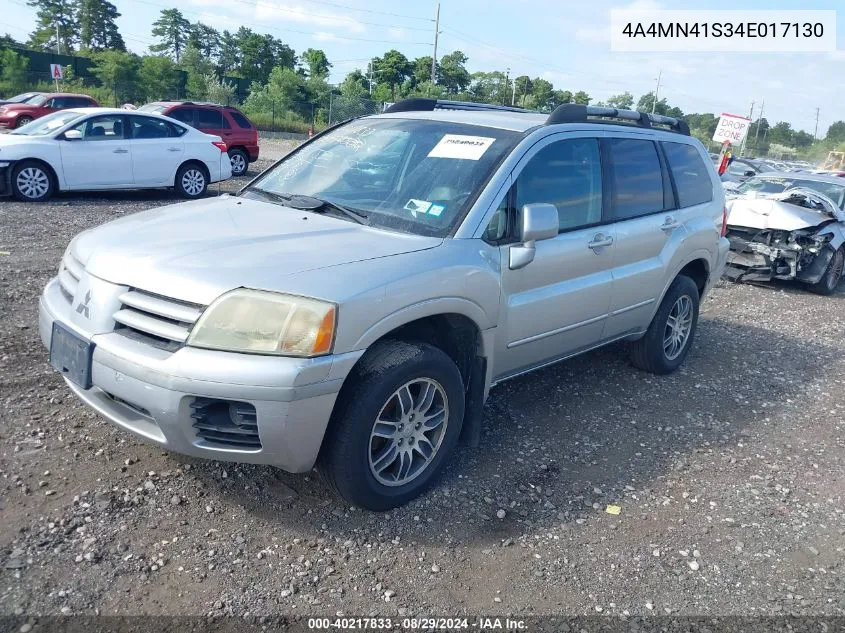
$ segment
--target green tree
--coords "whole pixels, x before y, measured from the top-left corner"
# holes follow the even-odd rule
[[[845,121],[840,120],[833,123],[829,128],[825,137],[825,140],[835,144],[845,142]]]
[[[637,111],[651,113],[654,104],[654,113],[677,118],[682,118],[684,115],[683,111],[679,108],[668,105],[666,98],[660,99],[655,103],[655,93],[652,91],[641,96],[637,103]]]
[[[76,16],[79,32],[80,47],[83,51],[126,50],[125,44],[117,26],[116,19],[121,15],[114,4],[105,0],[76,0]]]
[[[211,102],[226,105],[230,105],[234,103],[235,99],[235,87],[234,85],[219,78],[212,72],[204,76],[205,84],[205,93],[203,98]]]
[[[197,21],[196,23],[190,25],[187,41],[187,46],[191,46],[197,49],[205,57],[211,60],[217,59],[220,51],[220,34],[216,29]]]
[[[317,49],[310,48],[303,52],[300,58],[303,65],[307,70],[307,77],[314,79],[325,79],[329,74],[332,65],[329,61],[324,51]]]
[[[346,99],[351,100],[364,98],[369,96],[369,86],[367,77],[361,71],[357,69],[347,74],[340,87],[341,95]]]
[[[136,99],[138,90],[138,77],[141,61],[137,55],[121,51],[109,50],[92,54],[92,58],[95,62],[91,72],[100,80],[104,87],[112,91],[114,96],[114,105]]]
[[[514,79],[515,100],[516,104],[525,107],[528,102],[528,98],[532,91],[533,83],[530,77],[526,75],[519,76]]]
[[[268,82],[264,85],[254,82],[251,87],[250,92],[243,105],[244,109],[250,112],[276,112],[280,117],[284,115],[285,110],[291,110],[304,100],[305,80],[300,74],[290,68],[278,66],[272,69]]]
[[[4,35],[0,36],[0,48],[10,47],[15,48],[19,48],[23,47],[23,43],[18,41],[14,38],[8,33]]]
[[[25,88],[27,84],[27,71],[29,63],[29,59],[8,48],[0,49],[0,83],[4,92],[15,93],[22,92]]]
[[[178,64],[182,53],[186,47],[192,26],[177,8],[162,10],[158,19],[153,24],[152,35],[161,41],[149,47],[151,51],[169,54]]]
[[[473,101],[485,103],[498,104],[504,103],[510,92],[507,85],[507,79],[505,73],[498,71],[472,73],[470,78],[469,93]]]
[[[532,80],[530,88],[531,92],[530,97],[532,107],[540,110],[547,111],[554,107],[554,89],[552,83],[541,78],[537,77]]]
[[[419,86],[420,84],[432,81],[431,73],[432,67],[432,56],[422,56],[417,58],[413,62],[412,78],[413,80],[414,86]],[[435,71],[439,73],[439,65]]]
[[[218,68],[222,74],[235,73],[240,65],[240,50],[236,36],[226,29],[221,34],[219,41]]]
[[[55,52],[58,44],[59,53],[69,54],[73,52],[77,39],[78,27],[76,19],[76,9],[74,0],[28,0],[27,4],[37,9],[35,30],[30,34],[29,45],[36,49]],[[57,43],[57,31],[59,38]]]
[[[793,146],[793,132],[790,122],[782,121],[777,123],[769,130],[767,139],[770,144],[777,144],[789,147]]]
[[[577,104],[588,105],[592,99],[589,94],[584,91],[578,91],[572,95],[573,102]]]
[[[437,83],[443,85],[448,93],[453,94],[466,89],[470,82],[470,75],[466,69],[467,56],[462,52],[458,50],[441,57],[437,79]]]
[[[813,136],[807,132],[802,130],[797,130],[793,132],[792,141],[793,147],[800,149],[804,149],[809,147],[813,144],[814,140]]]
[[[182,58],[178,66],[187,73],[186,86],[187,97],[193,99],[205,99],[207,91],[206,76],[215,72],[213,62],[207,58],[195,47],[187,46],[182,54]]]
[[[407,58],[400,52],[394,49],[385,53],[383,57],[374,59],[373,62],[374,73],[380,83],[382,83],[389,87],[390,91],[390,101],[394,101],[395,97],[396,87],[404,82],[410,76],[413,69],[411,64]]]
[[[633,108],[634,104],[634,99],[632,94],[626,91],[620,94],[614,95],[608,98],[607,103],[608,107],[610,107],[629,110]]]
[[[235,35],[239,49],[239,61],[238,74],[244,78],[262,83],[266,83],[274,67],[287,68],[293,70],[297,61],[293,49],[271,35],[262,35],[242,26]]]
[[[177,67],[171,58],[163,55],[143,56],[138,73],[139,92],[144,101],[151,101],[177,98],[178,72]]]

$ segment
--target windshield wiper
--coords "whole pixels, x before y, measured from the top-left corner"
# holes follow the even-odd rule
[[[329,208],[360,224],[369,225],[368,215],[356,209],[350,208],[329,200],[313,196],[307,195],[284,193],[277,193],[253,186],[249,191],[253,191],[292,208],[317,212]]]

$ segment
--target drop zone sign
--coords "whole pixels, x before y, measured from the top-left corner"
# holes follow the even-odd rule
[[[746,134],[751,122],[749,118],[731,114],[722,113],[713,137],[713,141],[720,143],[727,141],[734,145],[741,143]]]

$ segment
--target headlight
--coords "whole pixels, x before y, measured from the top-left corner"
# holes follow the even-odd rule
[[[221,296],[205,310],[193,328],[187,342],[188,346],[229,351],[303,357],[319,356],[330,353],[333,344],[337,309],[334,304],[314,299],[257,290],[239,289]]]

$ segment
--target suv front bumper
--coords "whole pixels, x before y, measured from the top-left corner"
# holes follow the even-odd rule
[[[39,334],[49,351],[55,321],[94,343],[91,371],[92,388],[85,389],[66,379],[67,384],[78,397],[112,423],[149,442],[170,450],[192,456],[220,460],[274,465],[290,472],[306,472],[314,465],[339,391],[344,379],[363,352],[359,352],[309,359],[241,354],[184,347],[172,353],[129,338],[115,331],[88,336],[66,318],[72,307],[60,290],[54,278],[46,287],[39,303]],[[260,448],[239,448],[210,442],[200,436],[193,425],[192,406],[197,398],[248,403],[255,407]]]

